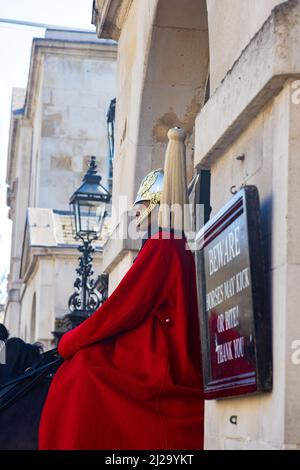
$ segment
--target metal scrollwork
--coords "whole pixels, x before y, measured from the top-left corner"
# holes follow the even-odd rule
[[[74,288],[74,292],[71,296],[68,303],[69,308],[72,314],[77,314],[75,313],[83,314],[88,317],[101,305],[101,296],[97,290],[95,290],[95,280],[90,276],[93,276],[94,272],[92,265],[93,258],[92,254],[95,250],[91,243],[91,239],[87,241],[84,241],[84,244],[79,246],[78,250],[83,254],[78,258],[79,262],[79,266],[76,270],[78,276],[75,281],[73,286]]]

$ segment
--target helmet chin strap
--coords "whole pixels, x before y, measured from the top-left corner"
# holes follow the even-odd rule
[[[149,206],[142,212],[136,221],[136,225],[139,226],[148,216],[154,208],[156,205],[156,203],[150,202]]]

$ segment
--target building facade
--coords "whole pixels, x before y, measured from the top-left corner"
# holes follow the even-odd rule
[[[109,176],[109,146],[106,114],[110,104],[116,93],[116,45],[114,41],[98,39],[93,32],[47,30],[44,39],[33,39],[27,90],[15,90],[13,97],[7,171],[9,216],[12,220],[11,266],[8,281],[8,298],[3,319],[12,334],[31,342],[40,341],[50,347],[54,339],[51,333],[55,327],[55,319],[63,317],[68,311],[68,298],[72,294],[78,262],[78,243],[74,241],[69,210],[69,200],[73,192],[78,188],[87,169],[91,155],[95,155],[103,185],[107,187]],[[101,274],[103,240],[98,240],[94,263],[95,273]]]
[[[273,363],[273,392],[256,395],[205,401],[205,449],[296,449],[300,447],[300,373],[295,351],[300,337],[300,317],[298,313],[300,272],[300,244],[298,238],[300,205],[299,190],[300,166],[298,152],[300,146],[299,87],[300,0],[256,0],[143,0],[94,0],[93,19],[99,38],[118,40],[116,126],[113,197],[113,204],[116,209],[125,195],[131,205],[142,177],[148,172],[163,165],[168,129],[174,126],[184,127],[187,132],[187,157],[189,182],[197,174],[201,176],[205,171],[210,174],[209,196],[212,215],[218,212],[231,197],[233,188],[239,189],[244,185],[256,185],[259,191],[268,289],[268,299],[272,315]],[[109,272],[111,292],[131,265],[138,246],[112,237],[106,243],[103,255],[103,268]],[[114,221],[115,231],[124,223],[119,215]]]

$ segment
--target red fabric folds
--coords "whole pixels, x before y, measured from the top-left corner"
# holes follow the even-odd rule
[[[186,239],[178,239],[171,233],[165,238],[164,232],[158,232],[146,241],[135,261],[120,283],[104,304],[88,319],[78,327],[64,335],[59,344],[59,353],[66,359],[53,379],[44,407],[39,427],[39,449],[105,449],[109,450],[158,449],[203,449],[203,414],[204,410],[200,342],[195,269],[192,253],[186,247]]]

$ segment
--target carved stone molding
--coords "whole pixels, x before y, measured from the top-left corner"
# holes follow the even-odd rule
[[[93,9],[92,19],[92,23],[96,26],[97,36],[103,38],[112,39],[118,41],[124,21],[129,11],[131,4],[133,0],[94,0]]]

